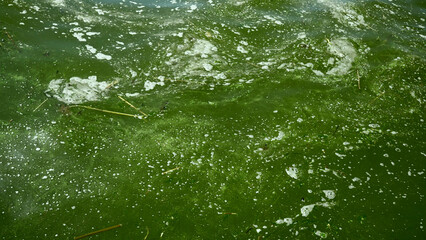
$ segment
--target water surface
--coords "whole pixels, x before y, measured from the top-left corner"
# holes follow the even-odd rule
[[[0,2],[0,119],[1,123],[0,140],[0,235],[4,239],[67,239],[117,224],[123,227],[96,235],[91,239],[275,239],[389,239],[424,238],[425,150],[425,29],[426,7],[423,1],[358,1],[316,0],[148,1],[107,0],[97,1],[54,0],[32,1],[15,0]]]

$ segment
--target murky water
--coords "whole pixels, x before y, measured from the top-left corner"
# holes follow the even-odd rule
[[[425,215],[425,99],[426,47],[426,4],[422,1],[359,1],[315,0],[147,1],[6,0],[0,2],[0,121],[0,235],[4,239],[67,239],[119,224],[123,226],[90,237],[96,239],[389,239],[425,238],[424,221]]]

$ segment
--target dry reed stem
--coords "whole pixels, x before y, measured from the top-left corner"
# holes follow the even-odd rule
[[[109,227],[99,230],[86,234],[76,237],[74,237],[74,240],[80,239],[90,236],[103,232],[111,230],[122,226],[122,224],[120,224],[113,226]]]
[[[117,97],[119,98],[131,107],[135,109],[137,111],[143,115],[147,117],[148,115],[143,112],[139,109],[137,108],[129,102],[122,97],[120,96]]]
[[[172,169],[171,169],[164,172],[161,174],[163,175],[167,174],[176,170],[180,169],[182,167],[177,167]]]
[[[361,87],[360,83],[361,85],[360,80],[359,72],[357,69],[357,74],[358,84],[358,88],[360,91]]]
[[[108,89],[119,82],[119,80],[116,80],[114,81],[108,85],[107,85],[105,89]]]
[[[147,231],[147,233],[145,237],[144,236],[144,240],[146,240],[148,237],[149,233],[149,229],[150,228],[146,227]]]
[[[40,108],[48,99],[49,98],[46,99],[36,107],[33,111],[34,112]]]
[[[100,109],[88,106],[78,105],[72,105],[74,106],[70,106],[70,108],[73,107],[79,107],[88,109],[102,112],[118,115],[126,116],[131,117],[140,118],[140,115],[135,115],[124,113],[112,111],[108,110]]]
[[[237,213],[231,212],[227,212],[223,213],[223,215],[237,215]]]
[[[375,98],[373,100],[369,102],[369,105],[373,103],[379,98],[385,94],[385,91],[384,91]]]

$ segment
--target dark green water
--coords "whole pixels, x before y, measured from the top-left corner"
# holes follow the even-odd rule
[[[365,1],[309,0],[151,1],[1,0],[0,6],[0,236],[4,239],[67,239],[118,224],[122,227],[95,235],[93,239],[424,239],[426,168],[425,128],[426,8],[424,1]],[[98,111],[92,108],[139,115],[134,117]],[[118,97],[120,96],[149,116],[144,116]]]

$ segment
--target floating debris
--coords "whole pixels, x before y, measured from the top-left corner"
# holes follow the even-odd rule
[[[90,236],[103,232],[111,230],[122,226],[122,224],[120,224],[113,226],[109,227],[99,230],[86,234],[76,237],[74,237],[74,240],[80,239]]]
[[[180,169],[182,167],[177,167],[172,169],[171,169],[164,172],[161,174],[163,175],[167,174],[176,170]]]
[[[150,228],[146,227],[147,233],[145,237],[144,236],[144,240],[146,240],[148,237],[149,233],[149,229]]]
[[[117,97],[119,98],[127,104],[136,110],[143,115],[147,117],[148,115],[143,112],[139,109],[137,108],[129,102],[122,97],[120,96]]]
[[[132,117],[140,119],[142,119],[142,116],[138,115],[131,114],[118,112],[107,110],[96,108],[88,106],[78,105],[73,105],[69,107],[79,107],[88,109],[103,112],[113,114],[125,116]]]
[[[38,110],[48,99],[46,99],[36,107],[33,111],[34,112]]]

